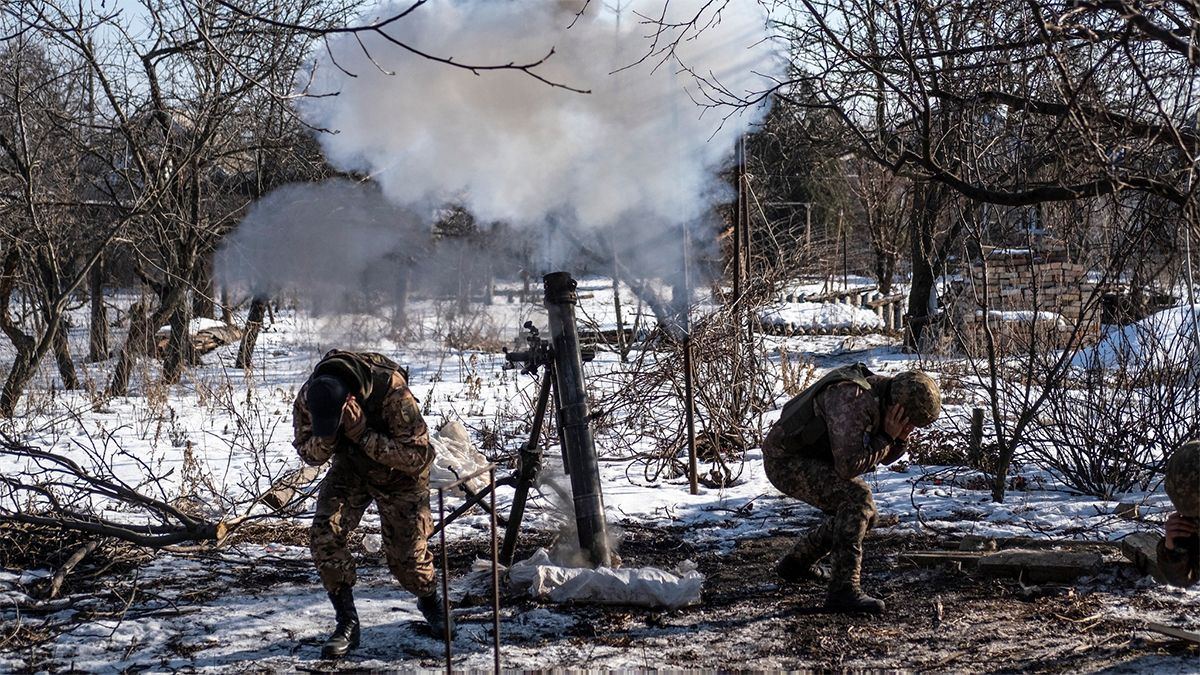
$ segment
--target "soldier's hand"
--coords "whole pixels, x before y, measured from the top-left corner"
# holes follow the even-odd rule
[[[1165,547],[1169,550],[1175,550],[1177,541],[1187,539],[1194,537],[1200,532],[1196,519],[1188,518],[1178,512],[1174,512],[1167,517],[1165,528]]]
[[[347,400],[344,406],[341,421],[342,429],[345,436],[352,442],[358,443],[366,429],[366,421],[365,414],[353,394]]]
[[[902,405],[898,404],[893,404],[889,409],[885,416],[883,428],[884,432],[893,439],[902,440],[906,440],[914,427],[909,421]]]

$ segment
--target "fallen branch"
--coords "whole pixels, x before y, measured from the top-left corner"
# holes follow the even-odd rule
[[[48,593],[47,598],[52,600],[57,597],[68,574],[85,558],[93,552],[100,544],[100,539],[93,539],[77,549],[67,561],[58,569],[53,577]]]

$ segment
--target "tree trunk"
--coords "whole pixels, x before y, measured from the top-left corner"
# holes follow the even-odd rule
[[[107,392],[108,396],[127,396],[128,386],[133,367],[138,356],[152,352],[155,329],[174,311],[175,306],[186,297],[181,286],[172,290],[163,300],[161,305],[153,314],[149,313],[145,305],[140,303],[130,310],[130,327],[128,336],[119,354],[110,385]]]
[[[882,251],[877,251],[876,256],[876,275],[878,282],[880,294],[885,296],[890,295],[893,283],[896,261],[896,256]]]
[[[80,388],[78,377],[73,362],[70,350],[66,327],[59,319],[59,328],[55,332],[53,339],[53,348],[63,386],[67,390],[75,390]]]
[[[267,305],[267,298],[260,296],[255,296],[251,304],[243,337],[241,341],[235,366],[245,370],[251,366],[253,353],[266,311]]]
[[[937,216],[940,210],[939,191],[936,185],[925,183],[914,187],[913,224],[911,235],[911,256],[912,278],[908,302],[908,325],[905,334],[906,347],[914,350],[918,349],[925,326],[930,322],[929,310],[931,294],[934,290],[935,273],[934,268],[935,253],[933,235]]]
[[[183,301],[178,304],[170,315],[170,327],[171,331],[165,355],[163,361],[163,381],[169,384],[177,383],[180,379],[184,368],[194,364],[196,360],[190,331],[192,303],[186,301],[186,291],[183,295]]]
[[[212,253],[201,257],[196,266],[195,282],[192,305],[192,316],[205,318],[214,319],[216,305],[214,301],[215,293],[215,285],[213,275],[213,262]]]
[[[17,402],[35,372],[35,364],[31,363],[32,359],[32,353],[28,354],[20,354],[15,358],[11,369],[0,394],[0,417],[10,418],[14,415]]]
[[[106,360],[109,356],[109,348],[107,315],[106,308],[104,304],[103,265],[100,261],[93,265],[89,275],[90,309],[89,347],[88,362],[93,363]]]
[[[228,325],[233,325],[233,306],[228,287],[223,287],[220,293],[221,301],[221,320]]]

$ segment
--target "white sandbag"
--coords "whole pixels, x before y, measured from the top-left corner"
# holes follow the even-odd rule
[[[451,483],[484,467],[489,463],[487,458],[472,444],[469,433],[464,425],[458,421],[450,421],[429,438],[436,454],[430,473],[431,487],[435,488],[439,485]],[[488,485],[489,477],[485,474],[467,482],[473,491],[478,492]],[[456,488],[454,494],[463,495],[462,489]]]
[[[540,548],[529,558],[515,563],[508,569],[508,584],[514,590],[527,592],[532,596],[558,602],[567,602],[654,607],[677,608],[700,603],[704,577],[690,561],[684,561],[674,573],[651,567],[618,569],[603,567],[598,569],[565,567],[557,565],[551,560],[545,549]]]

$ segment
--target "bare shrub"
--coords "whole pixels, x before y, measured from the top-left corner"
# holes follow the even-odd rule
[[[691,334],[698,458],[709,466],[699,471],[703,483],[719,486],[730,484],[740,476],[743,452],[762,443],[762,414],[772,406],[775,396],[775,380],[769,373],[765,356],[767,349],[759,338],[752,344],[730,344],[740,339],[746,342],[744,320],[735,312],[720,310],[696,322]],[[635,459],[643,466],[643,477],[649,481],[675,478],[686,474],[688,438],[684,406],[684,342],[657,331],[645,348],[625,367],[592,379],[592,417],[598,435],[603,437],[605,445]]]
[[[460,311],[457,303],[439,303],[436,319],[436,331],[441,337],[445,345],[453,349],[464,351],[500,352],[507,342],[503,337],[503,330],[488,313],[475,311]]]
[[[1160,468],[1162,459],[1185,442],[1200,435],[1200,384],[1192,367],[1121,357],[1115,368],[1105,368],[1099,361],[1100,350],[1089,353],[1087,367],[1063,386],[1051,390],[1037,425],[1030,429],[1027,452],[1069,486],[1085,494],[1108,500],[1136,488],[1146,491]]]

